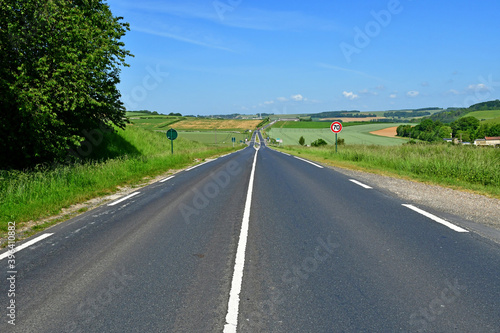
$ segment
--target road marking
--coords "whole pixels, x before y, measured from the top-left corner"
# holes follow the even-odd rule
[[[38,242],[44,239],[53,235],[53,233],[46,233],[19,246],[17,246],[15,247],[13,252],[9,251],[0,255],[0,260],[1,260],[7,257],[12,254],[17,252]]]
[[[176,176],[171,176],[169,177],[164,179],[159,182],[161,183],[166,182],[167,181],[175,177]]]
[[[468,233],[469,231],[455,225],[451,223],[432,214],[418,208],[412,205],[406,204],[402,205],[417,212],[441,224],[446,226],[451,229],[458,232],[464,233]]]
[[[185,171],[189,171],[201,166],[208,163],[212,161],[212,160],[208,161],[207,161],[203,163],[196,165],[185,170]]]
[[[302,158],[295,156],[294,156],[295,158],[303,161],[313,165],[319,168],[324,168],[324,167],[312,162]]]
[[[366,189],[371,189],[373,188],[369,186],[358,181],[353,179],[348,179],[352,182]]]
[[[108,204],[108,206],[113,206],[126,200],[140,193],[141,192],[135,192],[118,200],[112,203]]]
[[[251,205],[253,188],[256,163],[257,161],[258,150],[256,150],[251,173],[242,223],[239,239],[236,256],[232,282],[231,287],[228,304],[228,311],[226,317],[226,322],[223,333],[232,333],[237,331],[238,320],[239,302],[240,298],[239,297],[241,290],[245,260],[245,256],[248,232]]]

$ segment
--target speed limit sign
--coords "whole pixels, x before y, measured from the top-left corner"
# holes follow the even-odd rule
[[[336,133],[340,133],[342,130],[342,124],[339,122],[334,122],[331,124],[331,128],[332,132]]]

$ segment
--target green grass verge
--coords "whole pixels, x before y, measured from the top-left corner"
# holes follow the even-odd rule
[[[385,146],[367,145],[351,145],[339,146],[337,154],[333,145],[320,148],[311,148],[299,146],[289,146],[280,148],[287,152],[321,162],[338,166],[359,169],[369,171],[378,171],[385,174],[396,175],[430,183],[468,190],[498,198],[500,197],[500,150],[492,148],[468,146],[458,146],[443,144],[419,144],[415,145]]]
[[[17,227],[22,227],[26,221],[34,221],[60,213],[62,208],[91,199],[98,196],[114,193],[119,186],[143,183],[145,178],[151,178],[164,173],[171,169],[178,169],[192,164],[195,159],[203,159],[238,149],[230,147],[212,147],[180,137],[174,143],[174,155],[171,155],[170,142],[163,133],[157,133],[130,126],[124,131],[120,129],[117,134],[106,134],[105,138],[92,152],[93,158],[100,158],[106,155],[114,158],[98,161],[90,160],[71,166],[60,166],[50,169],[33,170],[29,172],[13,171],[0,171],[0,237],[4,237],[8,221],[15,221]]]

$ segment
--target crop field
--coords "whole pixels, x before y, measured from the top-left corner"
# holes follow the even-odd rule
[[[242,131],[249,130],[254,130],[257,126],[263,120],[230,120],[208,119],[197,119],[193,118],[181,121],[175,124],[174,128],[177,130],[215,130],[213,129],[222,130]]]
[[[390,127],[398,126],[402,124],[393,124],[376,123],[370,124],[344,127],[341,133],[337,134],[339,139],[344,139],[346,144],[384,145],[386,146],[395,145],[399,145],[407,141],[406,139],[385,137],[372,134],[370,132],[381,130]],[[303,136],[307,145],[320,138],[331,144],[335,144],[335,134],[328,128],[320,128],[316,129],[306,128],[273,128],[267,131],[268,135],[272,138],[277,139],[282,139],[284,145],[298,145],[298,141],[301,136]]]
[[[500,118],[500,110],[488,110],[486,111],[475,111],[467,114],[465,117],[471,116],[475,117],[480,120],[484,119],[487,120],[493,119],[496,118]]]
[[[129,126],[135,126],[154,131],[157,130],[166,130],[172,125],[185,118],[173,117],[149,116],[147,117],[137,118],[133,117],[129,118],[130,122]]]
[[[215,133],[215,131],[209,132],[190,132],[178,131],[179,136],[188,140],[199,142],[204,144],[213,145],[217,142],[217,146],[232,146],[231,138],[235,136],[236,144],[240,144],[240,140],[245,142],[245,138],[249,138],[249,134],[236,133],[228,132],[219,132]]]

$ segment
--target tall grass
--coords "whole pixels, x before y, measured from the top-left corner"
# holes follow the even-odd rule
[[[117,134],[106,134],[103,142],[94,147],[91,155],[94,159],[89,159],[81,163],[69,166],[62,165],[55,168],[47,169],[40,168],[26,172],[16,171],[0,171],[0,231],[7,231],[7,221],[16,221],[16,226],[22,226],[23,222],[31,220],[36,220],[59,213],[62,208],[85,201],[96,196],[112,193],[116,191],[118,186],[140,183],[146,177],[153,177],[172,169],[180,168],[193,162],[195,158],[202,159],[224,152],[232,151],[233,147],[219,148],[209,147],[205,145],[187,140],[180,137],[174,141],[174,155],[171,155],[170,142],[164,134],[128,127],[125,131],[119,130]]]
[[[500,149],[481,147],[440,144],[418,144],[416,145],[384,146],[368,145],[350,145],[340,146],[336,154],[334,146],[328,146],[323,148],[285,147],[286,150],[315,158],[330,160],[336,162],[340,165],[352,165],[366,169],[375,169],[434,183],[453,186],[476,191],[500,198]]]

